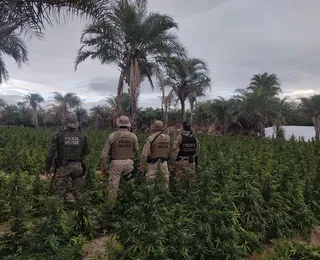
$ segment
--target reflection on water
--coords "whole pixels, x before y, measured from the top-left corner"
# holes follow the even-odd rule
[[[303,137],[305,141],[310,140],[311,140],[311,138],[315,137],[315,131],[313,126],[284,126],[285,133],[285,137],[287,140],[291,138],[292,134],[297,140],[299,137]],[[271,127],[269,127],[265,129],[266,135],[266,137],[272,137],[273,133],[273,128]]]

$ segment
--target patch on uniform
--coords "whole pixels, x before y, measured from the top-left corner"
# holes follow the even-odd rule
[[[192,143],[184,143],[182,146],[182,150],[186,152],[194,152],[196,147],[196,144]]]
[[[169,146],[169,142],[167,142],[159,141],[158,144],[158,148],[168,148]]]
[[[80,145],[80,140],[78,136],[66,136],[64,139],[64,144],[67,145],[74,145],[76,146]]]
[[[131,148],[131,141],[129,140],[119,140],[118,143],[118,147],[123,148]]]

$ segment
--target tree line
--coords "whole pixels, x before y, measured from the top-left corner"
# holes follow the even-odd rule
[[[117,117],[122,114],[126,114],[130,117],[135,128],[140,129],[146,128],[150,120],[161,117],[169,127],[177,124],[189,117],[196,131],[208,131],[213,129],[223,135],[244,133],[263,137],[265,126],[274,126],[279,137],[282,133],[281,126],[285,124],[314,125],[317,139],[320,131],[318,103],[318,96],[291,101],[287,98],[282,99],[278,96],[282,92],[278,75],[266,73],[253,75],[248,87],[236,90],[235,94],[229,99],[220,98],[198,103],[199,98],[212,88],[210,74],[206,61],[189,54],[186,48],[179,40],[177,33],[178,25],[170,15],[148,11],[148,0],[66,0],[62,1],[52,0],[43,1],[37,0],[0,0],[0,84],[10,78],[3,59],[3,55],[9,55],[16,61],[18,66],[28,62],[29,56],[24,39],[32,37],[37,39],[45,37],[44,31],[47,25],[56,23],[65,14],[77,15],[84,18],[88,21],[80,36],[81,45],[74,62],[75,69],[88,59],[98,60],[102,65],[115,66],[119,69],[119,81],[116,87],[117,95],[109,99],[107,106],[97,106],[86,112],[81,106],[81,100],[73,93],[55,93],[56,105],[45,111],[39,104],[44,101],[39,93],[30,93],[23,101],[16,105],[9,105],[2,102],[1,121],[8,125],[20,123],[34,125],[60,125],[67,110],[76,108],[82,124],[98,128],[113,126]],[[160,88],[162,97],[162,109],[140,108],[138,102],[141,91],[140,86],[143,80],[148,80],[152,89]],[[186,111],[186,102],[190,103],[190,109]],[[125,93],[125,85],[129,87]]]
[[[187,118],[192,121],[193,130],[197,132],[209,132],[220,135],[251,135],[257,137],[265,137],[265,127],[273,126],[277,137],[283,137],[283,125],[314,126],[317,138],[319,138],[320,95],[314,95],[308,98],[290,99],[288,97],[280,98],[282,91],[278,75],[265,73],[253,75],[247,88],[237,89],[232,97],[228,99],[222,97],[195,103],[193,99],[188,99],[191,108],[184,111],[181,105],[181,96],[177,95],[175,90],[171,89],[171,98],[162,107],[154,108],[150,107],[137,109],[137,129],[144,131],[149,129],[152,120],[162,119],[169,131],[179,128],[183,120]],[[81,126],[97,129],[112,128],[116,127],[115,123],[119,113],[117,96],[106,99],[106,104],[94,106],[88,110],[84,109],[82,100],[74,93],[68,93],[64,95],[58,92],[54,92],[53,99],[55,103],[46,108],[44,99],[39,93],[31,93],[25,96],[23,100],[15,105],[9,105],[0,99],[0,123],[5,125],[44,126],[61,126],[68,110],[76,112]],[[122,93],[121,109],[122,114],[130,116],[130,97],[129,93]]]

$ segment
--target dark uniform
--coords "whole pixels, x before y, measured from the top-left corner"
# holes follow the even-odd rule
[[[90,145],[89,147],[87,136],[78,129],[78,125],[77,118],[75,113],[69,113],[66,117],[66,128],[60,130],[53,136],[47,152],[46,161],[46,172],[48,173],[51,167],[53,159],[55,163],[56,170],[55,179],[55,183],[56,193],[62,198],[66,198],[66,194],[69,181],[71,176],[73,187],[73,194],[76,200],[81,200],[84,190],[84,179],[83,177],[85,174],[82,167],[83,158],[90,153]],[[57,153],[55,160],[54,158],[56,153]]]
[[[186,176],[189,172],[191,183],[194,185],[196,181],[196,157],[199,150],[199,143],[196,137],[189,131],[184,130],[181,134],[176,137],[173,146],[173,161],[175,161],[176,177],[176,181],[182,181]]]

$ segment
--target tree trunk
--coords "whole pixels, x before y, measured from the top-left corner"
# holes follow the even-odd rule
[[[182,121],[186,121],[185,105],[185,101],[181,100],[180,99],[181,107]]]
[[[137,58],[136,57],[132,59],[131,58],[130,73],[130,78],[129,85],[130,93],[131,113],[132,128],[133,132],[135,132],[137,123],[136,120],[137,120],[138,102],[137,98],[138,99],[140,87],[140,70]]]
[[[194,105],[194,101],[190,102],[190,112],[191,110],[190,123],[192,127],[193,125],[193,117]]]
[[[38,127],[38,120],[36,107],[33,107],[32,110],[32,116],[33,120],[32,120],[36,128]]]
[[[314,125],[315,132],[315,136],[316,140],[319,140],[320,132],[320,114],[319,113],[315,114],[312,118],[312,121]]]

